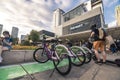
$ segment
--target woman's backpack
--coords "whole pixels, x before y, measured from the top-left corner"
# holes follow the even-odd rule
[[[98,29],[99,33],[99,37],[98,35],[99,39],[105,39],[106,35],[106,31],[102,28],[100,28]]]

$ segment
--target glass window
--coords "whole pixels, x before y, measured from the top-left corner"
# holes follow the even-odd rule
[[[73,19],[73,18],[82,14],[85,12],[84,8],[85,7],[81,5],[77,7],[64,15],[64,20],[65,22],[71,19]]]
[[[64,35],[67,34],[79,32],[83,31],[88,30],[90,29],[91,25],[96,24],[98,26],[96,27],[101,27],[101,22],[100,18],[101,20],[100,15],[98,15],[93,17],[79,22],[66,27],[64,27],[63,33]]]
[[[74,18],[74,11],[71,11],[70,14],[70,19]]]
[[[64,15],[64,20],[65,22],[69,20],[70,20],[70,18],[69,13],[68,13]]]
[[[79,15],[81,15],[84,11],[82,7],[80,5],[77,9],[78,12],[76,13]]]

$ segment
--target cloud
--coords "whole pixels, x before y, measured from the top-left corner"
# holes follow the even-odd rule
[[[0,24],[3,24],[4,26],[4,30],[7,30],[7,27],[11,28],[11,29],[8,30],[11,30],[12,29],[13,25],[14,26],[19,28],[19,32],[20,36],[22,34],[29,33],[25,31],[29,31],[33,29],[40,30],[44,29],[49,30],[51,30],[52,20],[52,14],[54,9],[59,8],[64,9],[68,9],[71,5],[73,1],[74,0],[65,0],[67,1],[61,0],[1,0],[0,5]]]
[[[116,20],[111,22],[108,24],[108,27],[116,27]]]
[[[4,30],[7,30],[9,26],[9,30],[11,30],[13,26],[18,27],[19,29],[19,35],[24,34],[26,34],[30,32],[30,30],[34,29],[39,31],[40,30],[44,29],[47,30],[51,30],[53,14],[53,10],[57,9],[55,8],[60,8],[64,10],[65,11],[67,11],[83,2],[87,1],[89,0],[0,0],[0,24],[3,24],[4,26]],[[103,0],[105,5],[106,6],[110,6],[118,2],[120,0],[114,0],[110,2],[110,0]]]

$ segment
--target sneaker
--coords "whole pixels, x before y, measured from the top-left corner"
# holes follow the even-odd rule
[[[103,62],[100,61],[95,61],[96,64],[101,63]]]
[[[105,62],[102,62],[102,64],[106,64],[106,60]]]

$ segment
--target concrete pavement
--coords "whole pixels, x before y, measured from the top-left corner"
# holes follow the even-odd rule
[[[52,70],[50,70],[39,73],[32,74],[33,79],[34,78],[33,80],[120,80],[120,67],[116,66],[117,65],[108,64],[104,64],[100,65],[96,64],[92,61],[88,64],[86,64],[80,67],[74,67],[73,65],[71,72],[66,76],[61,76],[56,70],[53,74],[52,77],[49,77],[50,73],[51,75]],[[25,75],[27,76],[23,76],[19,78],[13,79],[14,80],[32,80],[29,75]],[[108,59],[112,59],[114,60],[116,58],[120,58],[120,55],[108,55]]]
[[[57,71],[55,71],[53,75],[51,76],[53,77],[49,77],[50,73],[51,75],[52,70],[44,71],[46,72],[32,74],[33,79],[34,78],[33,80],[120,80],[120,67],[118,67],[114,65],[109,65],[103,64],[105,65],[99,65],[94,63],[90,63],[90,64],[83,65],[82,67],[73,67],[71,73],[66,76],[62,76],[57,73]],[[25,75],[27,76],[20,77],[19,79],[12,79],[15,80],[32,80],[29,75]]]

